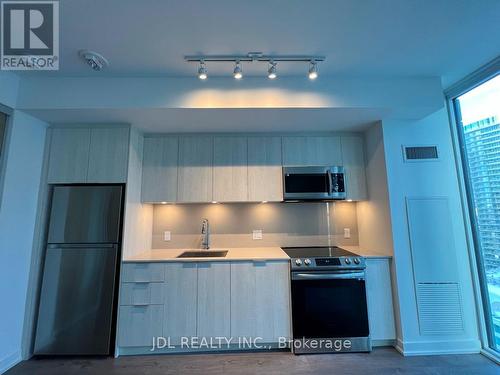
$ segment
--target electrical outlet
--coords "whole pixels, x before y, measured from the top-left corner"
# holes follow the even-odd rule
[[[262,240],[263,237],[262,230],[253,230],[253,240]]]
[[[164,231],[164,241],[170,241],[171,239],[171,232],[169,231]]]
[[[350,228],[344,228],[344,238],[349,239],[347,238],[351,238],[351,235]]]

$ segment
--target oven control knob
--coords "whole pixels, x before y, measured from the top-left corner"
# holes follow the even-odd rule
[[[296,258],[295,263],[297,266],[301,266],[302,264],[302,263],[301,259],[297,259]]]
[[[345,262],[346,264],[350,264],[351,262],[350,258],[345,258]]]
[[[355,264],[359,264],[360,262],[359,258],[354,258],[353,260]]]
[[[308,266],[311,264],[311,260],[309,259],[305,259],[304,262],[305,265]]]

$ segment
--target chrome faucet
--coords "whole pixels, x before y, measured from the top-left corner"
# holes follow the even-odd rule
[[[201,232],[203,235],[201,246],[202,249],[204,249],[208,250],[210,246],[209,245],[209,234],[210,236],[209,229],[209,223],[208,219],[204,218],[202,224],[202,228]]]

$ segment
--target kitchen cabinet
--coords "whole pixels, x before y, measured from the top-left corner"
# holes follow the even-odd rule
[[[230,318],[231,314],[230,307],[230,277],[231,265],[227,262],[200,262],[198,265],[198,280],[197,303],[197,336],[201,338],[230,337]]]
[[[282,172],[282,146],[281,137],[248,137],[248,201],[254,202],[257,201],[283,201]]]
[[[289,267],[288,262],[274,261],[242,261],[231,263],[231,335],[236,341],[240,338],[259,337],[265,342],[278,342],[280,337],[290,338],[290,302]]]
[[[283,166],[341,166],[343,163],[340,136],[287,136],[283,138]]]
[[[168,263],[164,264],[165,270],[164,297],[165,304],[164,307],[163,330],[164,336],[171,338],[171,344],[176,345],[180,343],[181,337],[193,337],[197,336],[197,313],[198,283],[197,264],[193,262],[181,262],[177,263]]]
[[[248,197],[247,150],[247,137],[214,137],[214,144],[213,186],[214,184],[213,201],[230,202],[247,201]]]
[[[396,338],[394,313],[393,306],[391,281],[390,266],[390,258],[366,258],[366,282],[368,310],[370,333],[374,345],[380,344],[385,345],[389,344]]]
[[[178,183],[178,202],[209,202],[213,200],[213,175],[212,171],[213,161],[213,138],[208,136],[187,136],[179,138],[179,160]]]
[[[88,183],[122,183],[126,182],[128,165],[129,128],[92,128],[91,132],[89,158],[87,180]]]
[[[48,175],[48,183],[77,183],[86,182],[88,168],[90,139],[90,129],[86,128],[52,128],[50,131],[51,135],[49,156]]]
[[[365,169],[364,142],[362,136],[341,136],[341,144],[343,164],[346,176],[346,199],[351,199],[355,201],[368,199],[367,192]]]
[[[290,338],[291,334],[290,319],[290,280],[288,260],[261,261],[150,262],[125,263],[122,267],[118,329],[118,345],[128,354],[141,354],[149,353],[153,336],[162,336],[170,339],[170,344],[180,346],[181,337],[215,338],[219,337],[234,338],[233,343],[238,344],[238,339],[261,338],[261,343],[278,344],[280,337]]]
[[[162,326],[163,318],[163,305],[145,305],[141,306],[120,306],[119,311],[119,327],[118,344],[122,347],[151,347],[152,343],[153,337],[159,337],[163,336]]]
[[[178,137],[168,137],[153,137],[144,139],[143,163],[142,178],[142,189],[141,194],[143,202],[177,202],[178,178],[178,161],[179,141]]]
[[[125,127],[103,128],[98,127],[78,128],[52,128],[49,154],[48,183],[119,183],[126,182],[128,163],[128,151],[129,129]]]

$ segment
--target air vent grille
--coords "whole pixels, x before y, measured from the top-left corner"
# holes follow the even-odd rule
[[[404,146],[404,156],[406,161],[434,160],[438,159],[438,151],[437,146]]]
[[[418,283],[417,290],[420,333],[423,335],[443,335],[460,334],[464,332],[464,326],[462,308],[462,303],[458,283]]]

